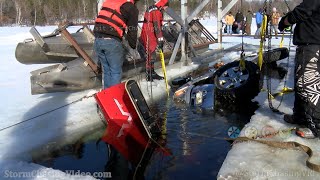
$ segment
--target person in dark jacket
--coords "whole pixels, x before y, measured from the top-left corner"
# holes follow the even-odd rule
[[[311,130],[313,137],[319,137],[320,135],[320,83],[320,67],[319,63],[320,57],[319,58],[320,48],[320,0],[303,0],[301,3],[283,17],[279,23],[278,28],[281,32],[287,27],[296,24],[293,37],[293,44],[297,45],[295,60],[295,99],[293,111],[293,115],[285,115],[284,119],[286,122],[303,125],[307,126],[309,130]]]
[[[125,30],[127,30],[126,39],[131,47],[131,48],[136,49],[137,34],[138,16],[139,11],[135,5],[136,0],[105,0],[100,11],[96,19],[93,31],[95,36],[94,49],[99,61],[102,65],[103,77],[103,88],[107,88],[113,85],[117,84],[121,82],[122,74],[122,67],[124,60],[124,49],[122,43],[122,39],[125,34]]]
[[[238,11],[235,16],[235,21],[238,23],[240,23],[244,21],[244,17],[242,12],[239,10]]]
[[[148,8],[144,15],[144,22],[143,22],[141,34],[139,40],[140,44],[138,48],[139,53],[142,58],[146,59],[146,80],[148,81],[152,81],[155,79],[159,80],[163,80],[164,78],[163,77],[158,75],[154,70],[154,62],[156,58],[156,50],[157,48],[162,50],[163,48],[164,40],[162,31],[163,13],[164,8],[166,8],[168,1],[169,0],[160,0],[153,5],[149,7]]]
[[[241,29],[243,32],[244,28],[244,16],[243,14],[239,9],[235,16],[235,20],[236,24],[238,27],[239,28],[235,31],[239,32]]]

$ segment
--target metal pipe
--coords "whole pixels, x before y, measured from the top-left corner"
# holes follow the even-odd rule
[[[222,0],[218,0],[217,13],[217,28],[218,38],[218,42],[221,43],[222,41]]]
[[[181,17],[183,21],[182,31],[181,34],[182,32],[181,49],[181,61],[183,65],[187,65],[187,59],[186,48],[185,50],[186,46],[186,41],[185,37],[186,31],[186,22],[187,6],[187,0],[181,0]]]

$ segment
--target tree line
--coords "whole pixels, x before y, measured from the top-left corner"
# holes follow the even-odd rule
[[[10,25],[14,24],[19,25],[45,25],[56,24],[61,21],[66,20],[72,21],[76,19],[79,20],[91,20],[95,18],[97,9],[97,4],[96,0],[0,0],[0,25]]]
[[[17,25],[24,25],[28,26],[37,25],[49,25],[58,24],[59,22],[67,20],[71,22],[92,22],[95,18],[97,14],[97,0],[0,0],[0,26]],[[255,13],[258,9],[263,7],[267,1],[261,1],[239,0],[235,6],[231,10],[234,14],[240,9],[244,14],[249,10]],[[217,0],[211,0],[198,17],[216,15],[217,7]],[[284,0],[273,0],[271,7],[277,7],[281,14],[287,12],[288,8]],[[138,0],[138,6],[141,16],[146,9],[148,5],[154,4],[152,0]],[[195,7],[203,1],[201,0],[188,0],[187,7],[190,14]],[[170,0],[170,7],[177,11],[178,14],[180,11],[180,0]],[[301,2],[301,0],[287,0],[288,4],[291,9]],[[223,8],[232,0],[223,0]]]

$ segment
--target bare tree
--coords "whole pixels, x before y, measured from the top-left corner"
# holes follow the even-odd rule
[[[97,3],[103,3],[104,0],[0,0],[0,25],[9,24],[14,24],[12,23],[27,25],[37,25],[54,24],[64,20],[72,21],[77,20],[92,20],[96,17],[98,9],[97,7]],[[238,0],[238,3],[230,10],[234,13],[239,10],[243,11],[244,15],[249,10],[256,12],[264,6],[264,1],[258,0]],[[215,14],[217,10],[217,0],[211,0],[210,2],[199,15],[207,15],[211,16]],[[274,0],[265,2],[272,2],[272,7],[276,7],[280,13],[286,13],[288,8],[284,0]],[[138,8],[142,14],[146,9],[145,5],[150,5],[154,3],[154,0],[146,0],[142,1],[138,1]],[[170,7],[179,13],[181,5],[181,0],[170,0]],[[197,5],[202,1],[200,0],[188,0],[188,9],[191,10],[195,9]],[[285,0],[288,2],[290,9],[292,9],[303,0]],[[224,7],[233,0],[222,0],[223,6]]]
[[[17,25],[21,24],[22,20],[22,5],[20,0],[15,0],[14,3],[15,3],[16,15],[16,21],[15,21]]]
[[[42,0],[32,0],[32,6],[33,10],[31,14],[32,14],[33,18],[33,24],[34,26],[38,24],[39,22],[40,21],[41,21],[40,18],[41,12],[43,17],[44,16],[43,13],[43,7],[44,9],[43,5],[44,1]],[[40,22],[40,24],[44,23],[42,22]],[[43,21],[43,18],[42,20]]]
[[[5,0],[0,0],[0,24],[4,23],[3,22],[3,7],[4,9],[3,5]]]
[[[83,15],[84,18],[87,18],[88,16],[87,12],[88,10],[89,2],[86,0],[82,0]]]

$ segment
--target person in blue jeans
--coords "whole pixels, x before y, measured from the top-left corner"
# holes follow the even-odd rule
[[[122,44],[122,38],[124,37],[126,29],[126,39],[131,48],[136,49],[137,36],[138,16],[139,12],[135,4],[136,0],[105,0],[100,10],[96,19],[93,31],[95,37],[94,48],[95,52],[102,67],[102,79],[103,89],[108,88],[114,85],[121,83],[122,75],[122,67],[124,60],[124,48]],[[122,154],[119,153],[112,145],[108,144],[109,149],[108,164],[118,167],[119,169],[111,168],[112,178],[115,179],[127,179],[126,177],[130,175],[127,169],[129,163]]]
[[[103,89],[107,88],[113,85],[117,84],[121,82],[122,72],[122,67],[124,60],[124,49],[122,43],[119,41],[111,38],[109,39],[103,38],[99,38],[95,40],[94,48],[95,47],[96,54],[102,65],[103,71],[102,77],[103,81]]]
[[[122,39],[125,33],[125,30],[127,30],[126,39],[131,48],[135,49],[136,47],[137,36],[138,14],[139,12],[135,4],[136,0],[105,0],[100,11],[99,12],[97,18],[95,19],[95,23],[93,31],[95,38],[94,49],[99,61],[102,64],[103,88],[107,88],[121,82],[122,74],[122,67],[124,60],[124,48],[122,44]]]
[[[226,24],[227,34],[232,34],[232,26],[235,20],[233,15],[232,14],[231,10],[226,16],[225,19]]]

